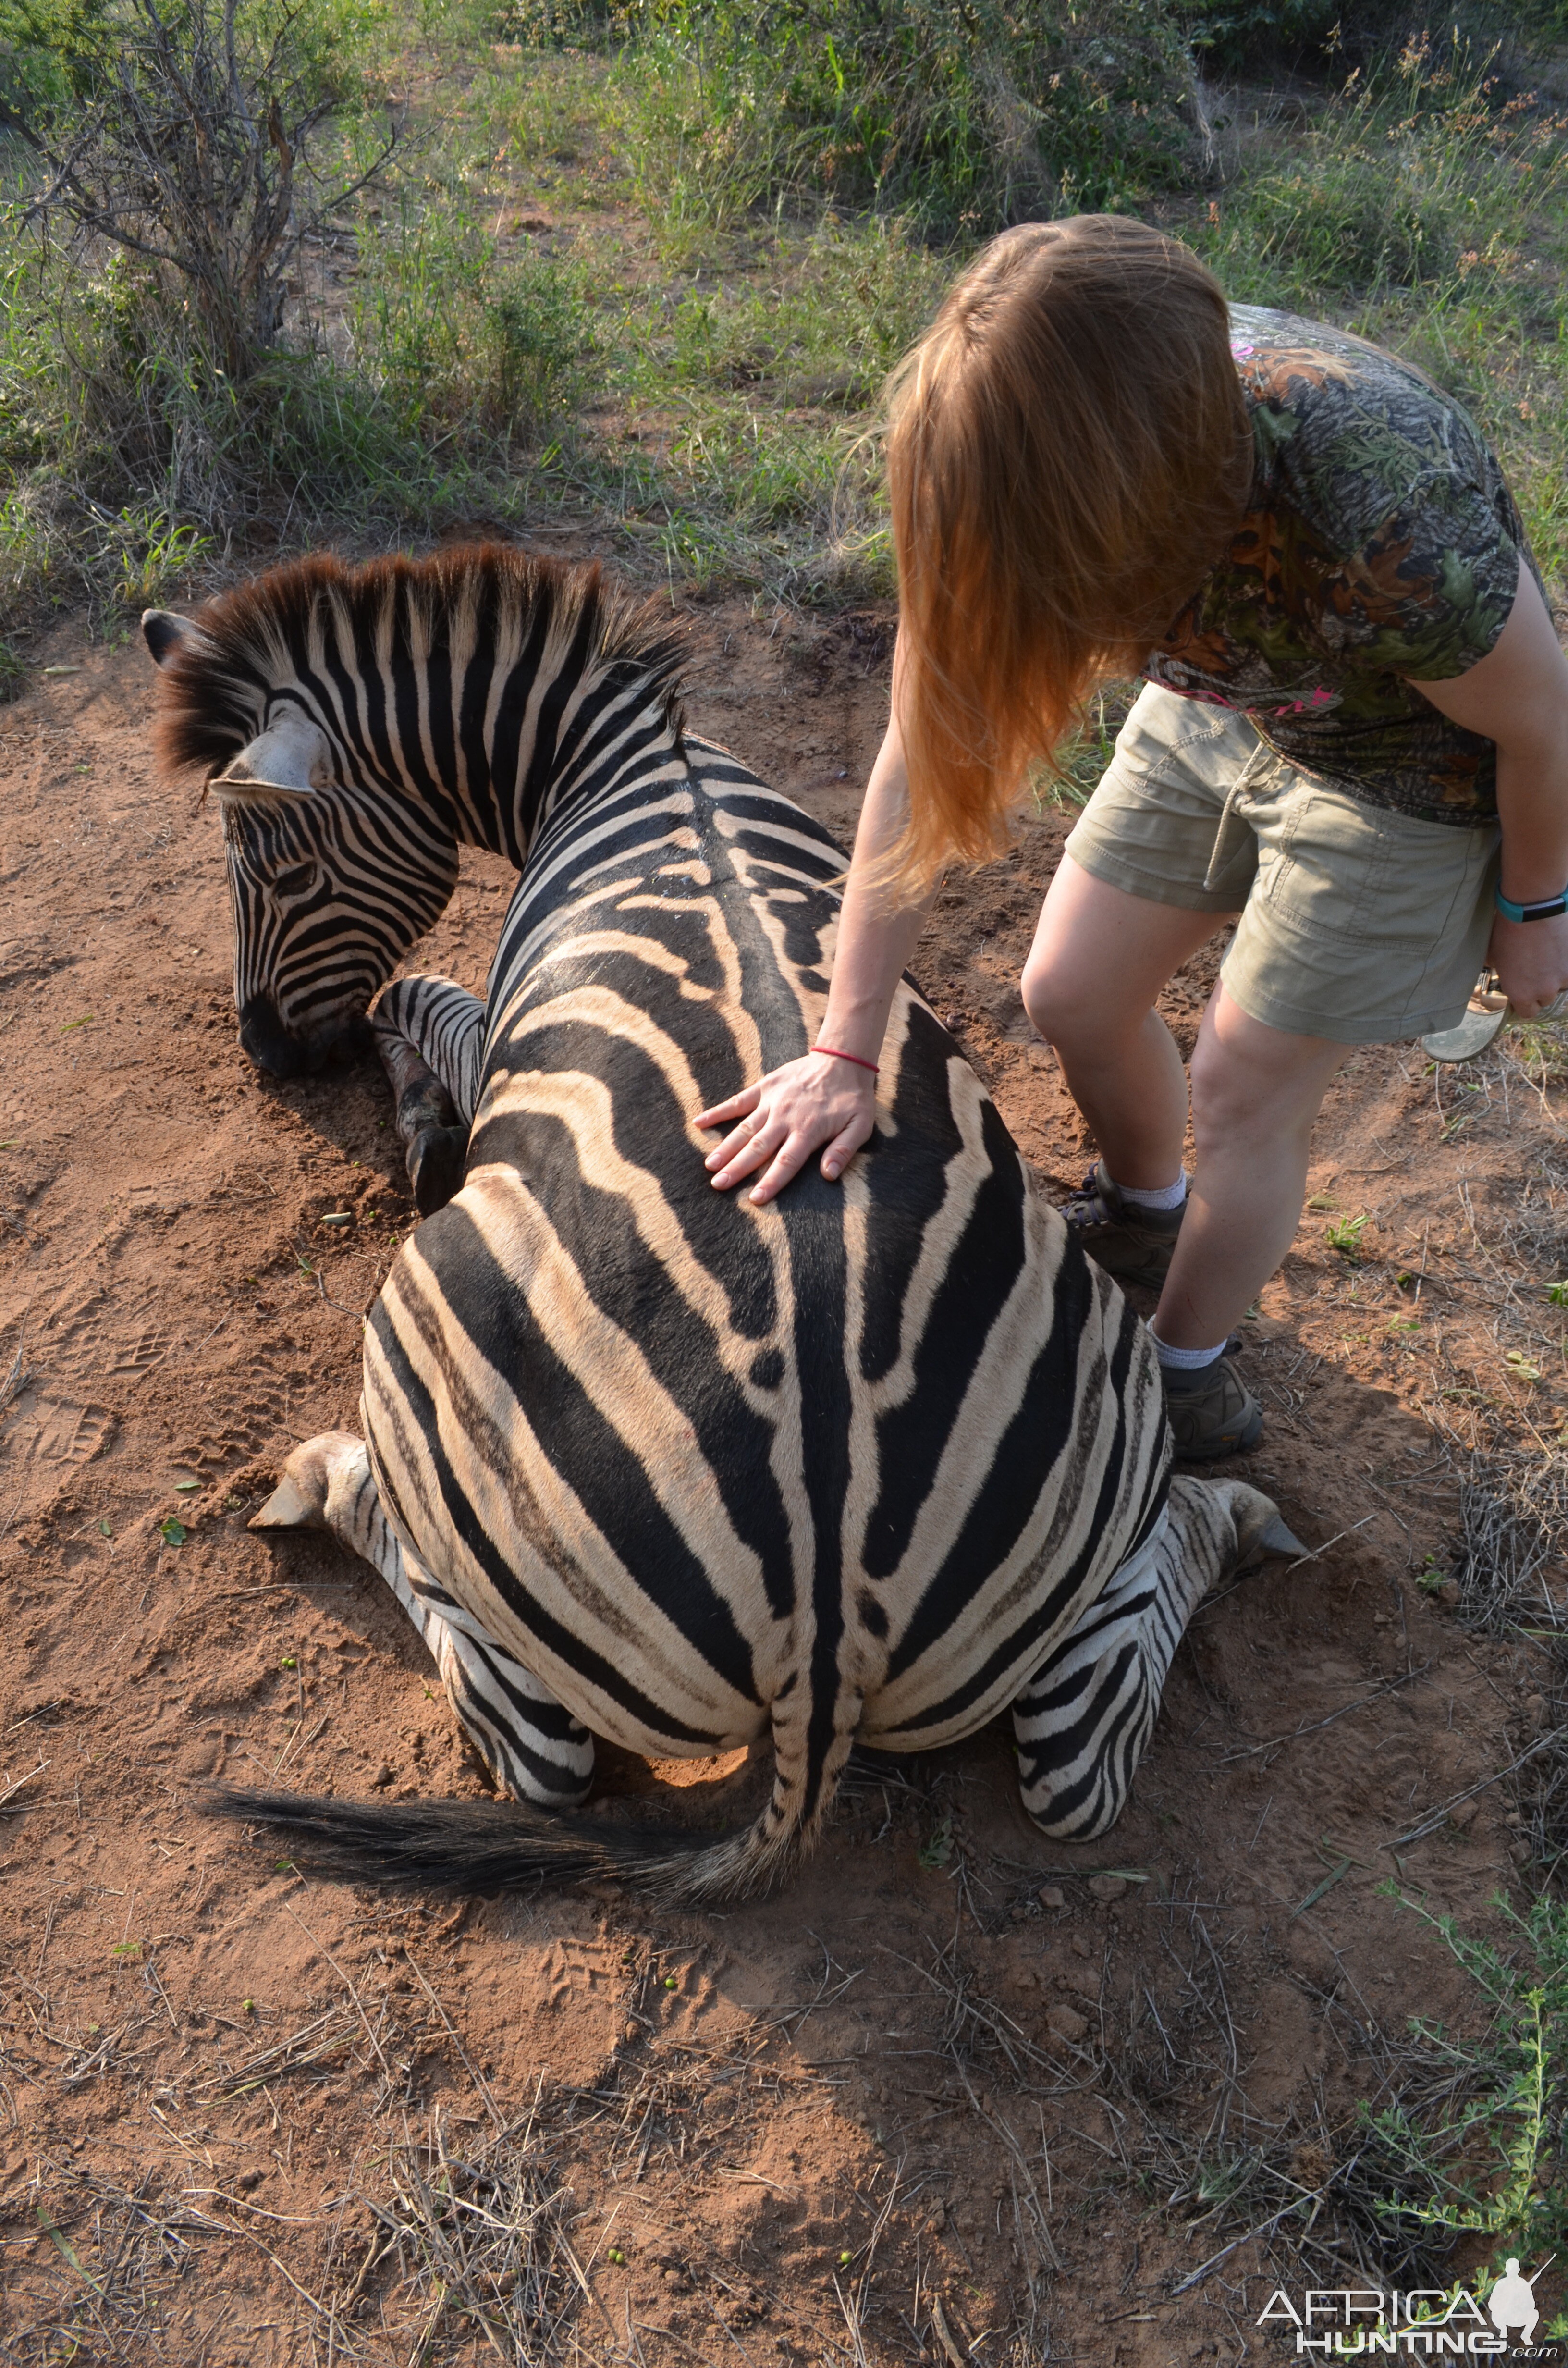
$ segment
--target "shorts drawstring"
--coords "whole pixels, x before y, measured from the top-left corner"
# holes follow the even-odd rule
[[[1245,827],[1245,815],[1240,805],[1241,799],[1268,761],[1278,761],[1276,752],[1260,739],[1231,787],[1225,798],[1202,885],[1205,894],[1219,890],[1222,872],[1231,857],[1239,830]]]

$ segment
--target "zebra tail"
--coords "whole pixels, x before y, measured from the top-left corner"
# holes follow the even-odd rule
[[[533,1884],[607,1880],[665,1907],[733,1901],[765,1892],[798,1863],[823,1822],[853,1738],[853,1727],[814,1739],[818,1748],[793,1767],[775,1720],[776,1773],[767,1806],[746,1827],[716,1842],[653,1827],[631,1827],[561,1815],[520,1802],[362,1801],[210,1785],[197,1796],[199,1810],[292,1837],[303,1861],[341,1879],[471,1895],[487,1895]]]

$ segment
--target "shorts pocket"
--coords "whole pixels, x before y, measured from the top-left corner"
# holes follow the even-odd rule
[[[1430,900],[1417,865],[1402,864],[1399,843],[1381,826],[1384,817],[1344,796],[1302,782],[1271,808],[1249,815],[1260,841],[1256,895],[1286,926],[1312,937],[1349,946],[1401,939],[1414,923],[1418,934],[1429,935]]]

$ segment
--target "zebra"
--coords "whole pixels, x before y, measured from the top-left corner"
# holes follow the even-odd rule
[[[988,1094],[926,1000],[905,981],[887,1030],[875,1135],[838,1186],[807,1172],[770,1208],[711,1190],[692,1115],[812,1042],[832,959],[843,854],[812,819],[681,720],[679,645],[647,607],[586,569],[480,545],[350,566],[324,555],[278,568],[185,618],[149,611],[160,755],[171,771],[200,769],[222,809],[235,925],[234,995],[244,1051],[274,1074],[298,1073],[362,1042],[369,1005],[423,1219],[403,1245],[365,1327],[360,1438],[335,1432],[294,1450],[253,1527],[324,1526],[382,1575],[430,1647],[453,1710],[506,1803],[222,1795],[220,1809],[305,1836],[328,1871],[472,1891],[541,1876],[609,1875],[668,1901],[737,1898],[781,1878],[817,1837],[852,1746],[904,1754],[958,1741],[1012,1706],[1024,1808],[1049,1837],[1097,1837],[1122,1810],[1179,1636],[1207,1588],[1259,1553],[1296,1549],[1269,1498],[1239,1482],[1176,1478],[1151,1338],[1034,1183]],[[744,1830],[710,1842],[583,1819],[597,1735],[646,1757],[711,1756],[771,1737],[772,1792]],[[389,977],[451,895],[460,844],[489,847],[519,871],[482,1002],[448,979]]]

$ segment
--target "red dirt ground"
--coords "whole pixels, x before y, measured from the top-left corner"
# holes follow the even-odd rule
[[[152,671],[139,646],[94,646],[63,622],[0,728],[0,1378],[27,1376],[0,1417],[0,2359],[236,2363],[528,2360],[1138,2363],[1288,2356],[1256,2317],[1290,2268],[1255,2239],[1176,2292],[1245,2226],[1167,2200],[1197,2169],[1263,2136],[1310,2192],[1379,2081],[1377,2041],[1415,2014],[1473,2024],[1478,2005],[1439,1939],[1378,1886],[1397,1870],[1431,1909],[1494,1933],[1494,1894],[1517,1877],[1506,1786],[1405,1849],[1400,1836],[1526,1746],[1543,1709],[1522,1661],[1470,1635],[1414,1581],[1452,1551],[1460,1437],[1474,1416],[1544,1434],[1564,1401],[1559,1318],[1517,1246],[1525,1200],[1551,1219],[1558,1127],[1516,1071],[1435,1085],[1413,1048],[1357,1054],[1329,1097],[1297,1247],[1246,1328],[1245,1367],[1268,1405],[1267,1440],[1245,1467],[1322,1558],[1267,1567],[1205,1608],[1179,1655],[1131,1810],[1108,1846],[1052,1847],[1021,1819],[1006,1731],[854,1786],[814,1862],[780,1897],[727,1915],[655,1914],[604,1894],[411,1906],[317,1883],[194,1813],[190,1780],[216,1773],[343,1793],[480,1793],[422,1647],[377,1578],[321,1538],[251,1536],[245,1526],[290,1442],[356,1420],[360,1321],[412,1221],[381,1078],[367,1067],[288,1086],[261,1079],[236,1047],[218,817],[156,778],[147,748]],[[692,613],[691,718],[847,836],[885,702],[886,619],[777,628],[712,605]],[[1045,812],[1002,862],[948,889],[915,967],[1052,1188],[1076,1183],[1087,1152],[1051,1055],[1024,1021],[1015,982],[1066,821]],[[441,2255],[488,2160],[534,2212],[535,2280],[474,2286]],[[607,1759],[605,1788],[669,1818],[724,1819],[756,1771]],[[507,886],[499,862],[477,857],[416,962],[481,985]],[[1172,987],[1168,1012],[1189,1034],[1214,971],[1210,953]],[[1335,1213],[1369,1218],[1356,1265],[1324,1242]]]

